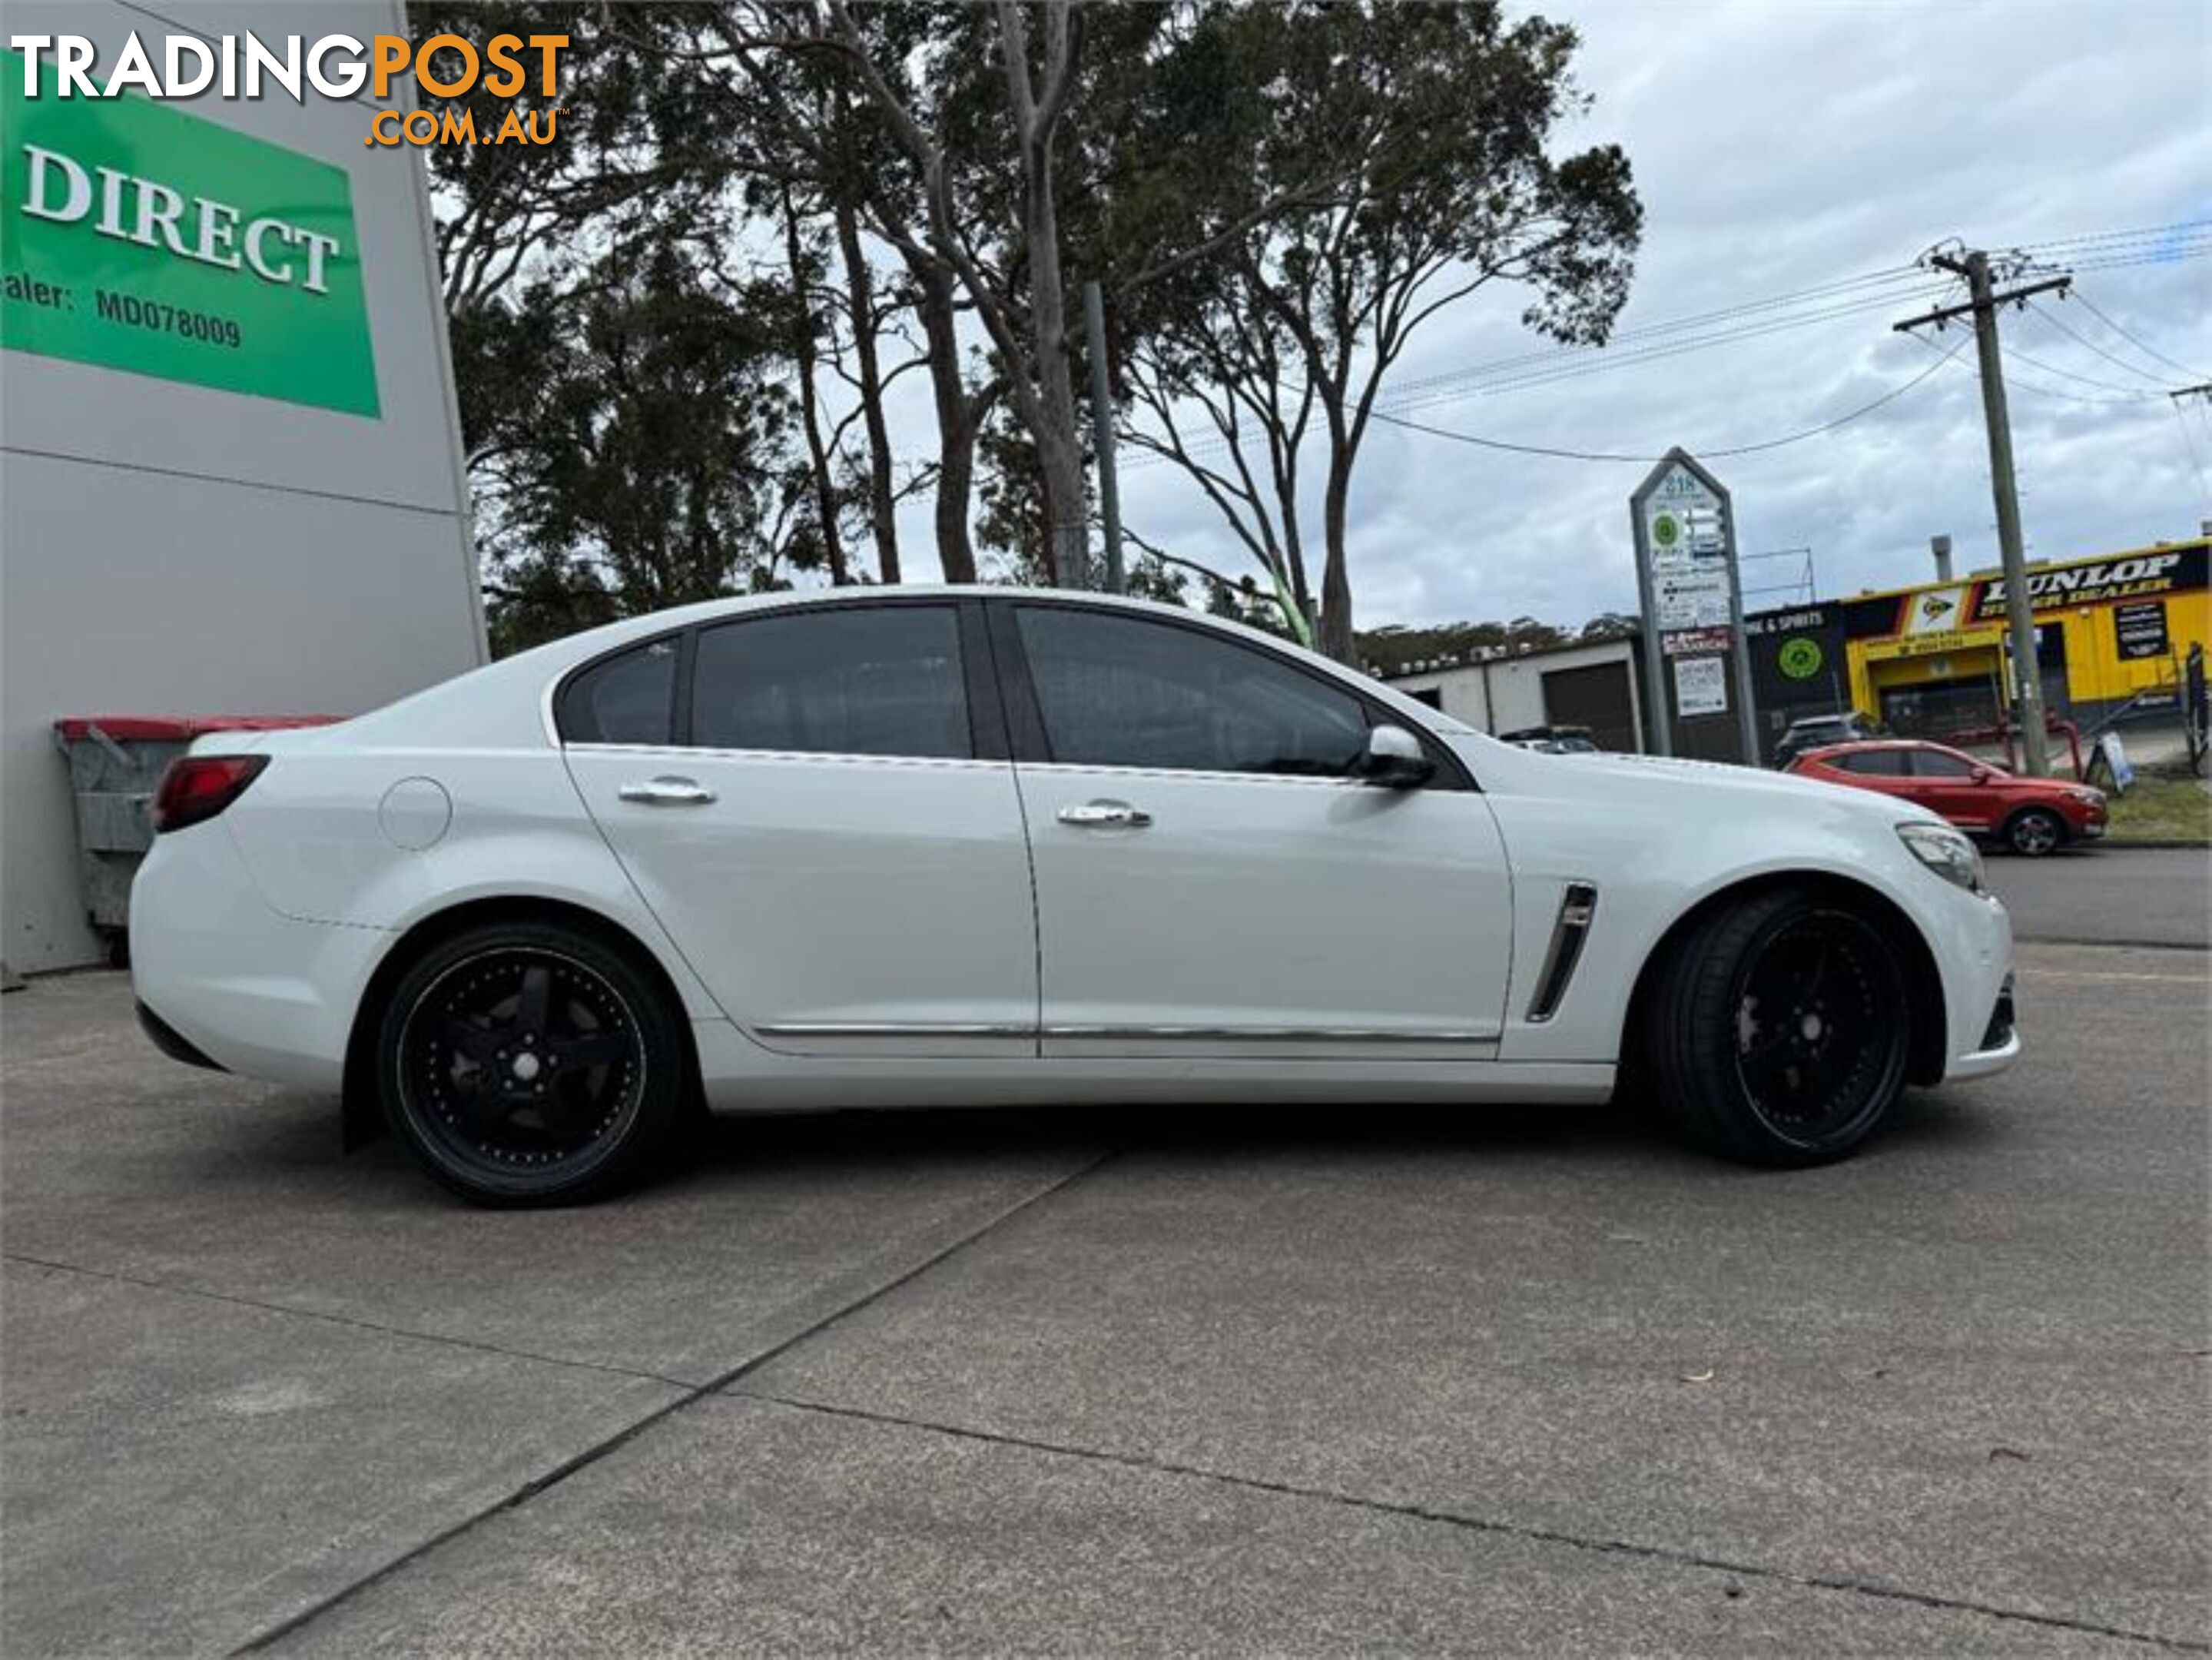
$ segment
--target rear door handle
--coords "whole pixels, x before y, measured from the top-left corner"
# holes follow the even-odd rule
[[[1143,828],[1153,824],[1152,815],[1125,802],[1099,799],[1085,804],[1063,806],[1057,814],[1059,821],[1070,825],[1086,828]]]
[[[621,800],[657,806],[689,806],[710,804],[717,799],[715,793],[689,778],[673,775],[663,775],[642,781],[626,782],[617,788]]]

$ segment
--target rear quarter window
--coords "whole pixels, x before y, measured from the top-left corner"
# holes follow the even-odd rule
[[[679,642],[674,638],[646,643],[592,664],[571,678],[560,696],[556,721],[562,741],[572,744],[662,745],[670,744]]]

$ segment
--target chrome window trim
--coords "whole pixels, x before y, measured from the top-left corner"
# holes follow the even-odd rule
[[[1078,775],[1165,780],[1192,780],[1212,782],[1230,782],[1369,791],[1381,796],[1404,794],[1387,790],[1357,777],[1328,777],[1285,773],[1238,772],[1208,769],[1015,760],[1013,763],[1022,775]]]
[[[1014,764],[1007,759],[890,755],[838,751],[714,749],[699,746],[633,745],[577,742],[562,745],[568,751],[589,754],[618,754],[646,757],[764,763],[813,763],[844,765],[871,764],[902,767],[1005,769]]]

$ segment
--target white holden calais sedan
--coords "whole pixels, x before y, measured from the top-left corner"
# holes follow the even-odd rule
[[[1877,1130],[1906,1085],[1993,1073],[2014,1059],[2008,924],[1969,841],[1925,811],[1869,794],[1727,766],[1529,752],[1492,741],[1357,673],[1232,623],[1139,601],[981,587],[760,596],[639,617],[507,659],[338,727],[205,739],[164,778],[130,921],[136,988],[147,1031],[176,1058],[326,1092],[380,1115],[439,1183],[488,1204],[568,1202],[602,1195],[647,1169],[686,1110],[1131,1101],[1597,1101],[1630,1069],[1684,1131],[1732,1158],[1786,1166],[1836,1158]]]

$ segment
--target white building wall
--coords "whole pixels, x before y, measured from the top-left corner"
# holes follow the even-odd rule
[[[66,773],[50,733],[56,716],[116,713],[359,713],[482,662],[484,637],[423,170],[418,152],[364,143],[375,102],[359,99],[184,100],[192,113],[349,170],[381,412],[371,418],[11,350],[0,355],[0,955],[19,970],[92,962],[96,945],[83,920]],[[70,3],[9,3],[5,32],[85,33],[99,42],[103,71],[133,27],[152,46],[172,33],[371,36],[406,31],[401,0],[296,0],[254,4],[172,0],[155,9],[114,0],[70,0]]]
[[[1388,684],[1402,692],[1437,692],[1442,713],[1492,735],[1548,724],[1543,684],[1544,675],[1607,663],[1625,665],[1635,728],[1639,736],[1644,732],[1634,646],[1629,640],[1613,641],[1497,657],[1483,661],[1391,677]]]

